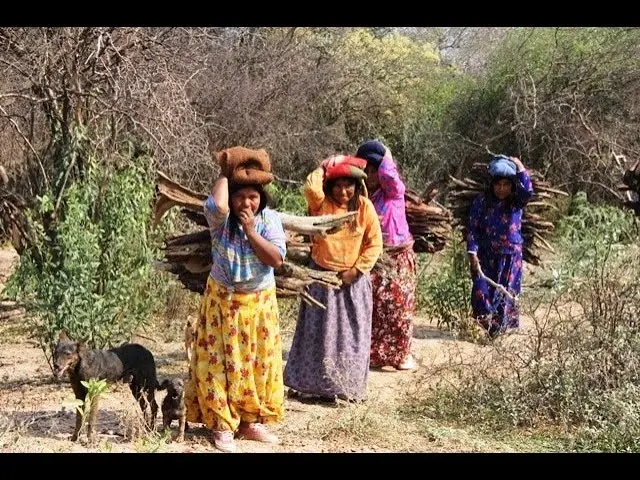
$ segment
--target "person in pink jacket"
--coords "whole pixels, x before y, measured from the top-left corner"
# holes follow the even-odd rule
[[[414,241],[408,226],[405,210],[405,187],[389,149],[378,140],[371,140],[361,144],[355,156],[366,160],[367,187],[381,224],[384,250],[391,263],[391,268],[374,269],[371,275],[373,290],[373,308],[370,364],[372,368],[390,366],[400,370],[411,370],[415,368],[415,361],[411,353],[411,347],[413,331],[413,316],[415,305],[416,271],[416,258],[413,248]]]

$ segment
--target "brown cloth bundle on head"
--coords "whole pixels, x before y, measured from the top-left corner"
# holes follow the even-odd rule
[[[271,164],[268,153],[264,149],[254,150],[239,146],[235,146],[221,151],[215,154],[217,160],[221,168],[222,174],[229,179],[230,183],[241,184],[254,184],[265,185],[273,181],[274,178],[271,172]]]

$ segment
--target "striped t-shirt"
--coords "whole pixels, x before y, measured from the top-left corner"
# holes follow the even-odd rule
[[[211,277],[231,290],[246,291],[258,291],[275,286],[274,269],[259,260],[241,226],[237,230],[233,239],[230,238],[229,215],[221,212],[216,206],[212,195],[208,196],[204,208],[204,214],[209,224],[212,242],[212,267],[210,273]],[[286,256],[286,238],[280,217],[277,212],[266,207],[261,213],[256,216],[255,225],[256,232],[277,247],[282,258]]]

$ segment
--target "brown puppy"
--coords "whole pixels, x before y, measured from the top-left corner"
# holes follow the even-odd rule
[[[161,407],[163,418],[163,429],[169,429],[173,420],[178,420],[179,424],[179,430],[175,442],[182,442],[184,439],[184,434],[186,426],[186,408],[184,402],[184,384],[183,379],[177,378],[166,379],[158,386],[158,390],[167,390],[167,394],[163,400]]]

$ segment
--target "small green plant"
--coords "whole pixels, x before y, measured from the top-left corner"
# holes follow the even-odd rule
[[[441,266],[428,274],[419,275],[418,279],[417,294],[418,309],[422,311],[432,319],[436,321],[438,327],[443,327],[460,334],[471,333],[473,325],[470,297],[471,293],[471,282],[466,252],[460,234],[456,233],[453,237],[450,245],[445,251]]]
[[[171,440],[171,431],[168,429],[157,432],[150,432],[136,440],[135,447],[136,452],[141,453],[157,453],[162,451],[162,447],[166,445]]]
[[[74,406],[81,417],[81,432],[86,424],[87,419],[90,414],[92,406],[104,393],[107,389],[108,385],[106,380],[92,378],[87,381],[81,381],[81,384],[88,390],[84,401],[78,399],[74,399],[69,403]]]

